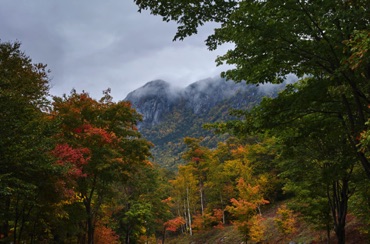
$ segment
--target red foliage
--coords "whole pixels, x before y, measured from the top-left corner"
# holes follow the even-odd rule
[[[75,130],[74,128],[74,133],[78,134],[82,132],[82,128],[76,128]]]
[[[200,149],[201,148],[197,148],[193,151],[193,155],[196,157],[200,157],[199,158],[203,157],[205,153],[204,150]]]
[[[201,159],[198,157],[193,157],[192,160],[194,162],[199,162]]]
[[[90,129],[86,131],[87,134],[92,136],[96,136],[100,138],[100,142],[103,143],[108,143],[106,144],[112,143],[114,136],[115,138],[114,134],[110,133],[103,129],[99,128],[91,127]]]
[[[87,175],[83,173],[83,166],[87,164],[89,164],[88,163],[90,159],[90,150],[87,148],[79,148],[75,149],[70,146],[67,144],[58,144],[52,152],[52,156],[53,155],[58,159],[56,163],[56,164],[64,166],[68,166],[68,174],[73,177],[79,178],[80,177],[86,177]]]
[[[107,131],[104,129],[91,126],[93,125],[87,124],[83,124],[83,125],[79,127],[74,129],[73,132],[80,135],[81,136],[87,138],[93,138],[93,141],[101,143],[106,144],[112,143],[115,138],[116,140],[116,138],[115,134]]]
[[[174,219],[172,219],[164,223],[165,228],[169,231],[176,232],[180,226],[185,224],[186,222],[184,218],[182,217],[178,217]]]

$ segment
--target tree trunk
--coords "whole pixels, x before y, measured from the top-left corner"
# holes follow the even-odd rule
[[[188,229],[189,219],[188,221],[187,210],[186,205],[186,201],[184,198],[184,212],[185,226],[185,233],[186,233]]]
[[[90,244],[94,244],[94,226],[93,217],[92,215],[90,201],[87,201],[86,206],[85,204],[87,216],[87,243]]]
[[[191,224],[192,226],[191,215],[190,211],[189,196],[189,191],[188,187],[186,188],[187,194],[187,206],[188,210],[189,226],[189,232],[192,237],[192,228]]]
[[[129,226],[127,226],[126,230],[126,234],[125,243],[128,244],[130,243],[130,231],[131,231]]]
[[[204,216],[204,205],[203,190],[203,186],[201,182],[199,185],[200,190],[199,188],[200,193],[201,207],[201,215]]]
[[[87,243],[90,244],[94,244],[94,240],[95,222],[94,217],[95,214],[92,208],[92,204],[91,203],[95,192],[95,188],[97,179],[97,177],[95,174],[94,176],[91,189],[88,196],[85,197],[84,202],[86,212],[87,216]]]
[[[327,239],[327,244],[330,244],[331,240],[330,233],[330,228],[329,224],[326,225]]]
[[[13,239],[14,244],[17,243],[17,229],[19,217],[18,206],[19,208],[19,198],[17,195],[17,198],[15,208],[15,217],[14,224]]]
[[[9,196],[5,198],[5,205],[4,214],[4,218],[0,231],[0,235],[4,235],[3,236],[5,240],[9,235],[9,220],[10,202],[10,198]]]
[[[341,182],[338,180],[332,183],[332,198],[329,194],[329,187],[328,190],[328,197],[332,213],[334,224],[334,228],[338,243],[339,244],[345,244],[345,229],[347,212],[348,206],[349,194],[348,183],[348,179],[342,179]]]
[[[164,227],[163,232],[162,240],[162,244],[165,244],[166,232],[166,227]]]
[[[220,192],[221,210],[222,208],[222,222],[225,226],[225,216],[224,205],[222,195]]]
[[[337,237],[338,244],[345,244],[345,227],[344,225],[340,225],[335,228],[336,237]]]

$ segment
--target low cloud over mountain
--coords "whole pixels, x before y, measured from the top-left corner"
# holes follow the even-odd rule
[[[155,144],[155,148],[153,149],[154,161],[171,168],[181,162],[181,157],[179,153],[184,150],[183,137],[204,137],[204,143],[211,147],[216,145],[223,138],[203,129],[203,124],[227,120],[232,118],[229,114],[230,109],[249,109],[258,104],[264,95],[274,96],[281,86],[259,87],[242,83],[237,84],[220,78],[211,78],[196,82],[184,88],[180,88],[174,87],[167,82],[162,80],[156,80],[149,82],[142,87],[128,94],[125,100],[129,100],[137,111],[143,115],[143,122],[139,124],[139,129],[145,138],[151,141]]]

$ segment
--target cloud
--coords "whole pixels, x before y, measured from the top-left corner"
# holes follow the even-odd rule
[[[61,1],[39,0],[2,0],[2,6],[0,10],[0,28],[2,32],[0,37],[2,41],[11,41],[18,40],[22,42],[22,49],[36,62],[41,62],[47,64],[51,70],[52,86],[51,92],[56,95],[67,93],[73,88],[87,91],[94,97],[100,97],[102,90],[111,87],[113,96],[118,100],[123,99],[129,92],[143,85],[150,80],[161,79],[184,86],[197,80],[217,75],[222,70],[216,67],[214,61],[216,57],[224,52],[226,48],[213,52],[208,51],[204,43],[205,37],[213,31],[214,25],[207,25],[201,29],[198,35],[189,38],[182,42],[171,42],[176,30],[176,24],[164,22],[157,16],[151,16],[148,12],[138,13],[137,7],[132,1],[118,0],[109,0],[103,1],[97,0]]]

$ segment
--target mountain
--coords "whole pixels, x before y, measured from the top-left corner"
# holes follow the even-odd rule
[[[213,133],[202,128],[203,124],[233,119],[229,113],[230,109],[249,109],[259,103],[264,95],[275,96],[280,86],[270,87],[258,87],[254,85],[247,85],[243,83],[236,83],[219,78],[209,79],[195,82],[184,88],[178,88],[171,86],[168,82],[161,80],[156,80],[149,82],[142,87],[128,94],[125,100],[130,101],[135,109],[143,115],[143,120],[139,125],[139,129],[144,137],[154,143],[155,146],[152,151],[154,161],[170,169],[175,169],[178,164],[182,162],[181,155],[185,148],[183,141],[183,137],[203,137],[203,145],[210,147],[215,147],[219,141],[223,140],[228,136],[224,135],[214,135]]]
[[[145,127],[149,127],[157,124],[161,122],[166,114],[170,114],[174,107],[178,98],[179,93],[172,88],[169,83],[162,80],[156,80],[147,83],[142,87],[128,94],[125,100],[130,100],[136,110],[143,115],[143,121],[142,125]]]

